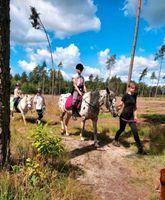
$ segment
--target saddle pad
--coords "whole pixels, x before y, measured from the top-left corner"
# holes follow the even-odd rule
[[[10,108],[11,110],[14,109],[14,101],[12,100],[10,100]]]
[[[65,108],[67,109],[71,109],[71,108],[73,97],[71,94],[67,99],[65,103]]]

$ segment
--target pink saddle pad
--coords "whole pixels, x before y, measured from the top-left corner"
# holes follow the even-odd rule
[[[67,109],[71,109],[71,108],[73,97],[71,94],[67,99],[65,103],[65,108]]]
[[[65,103],[65,107],[67,110],[71,109],[73,98],[73,97],[71,94],[67,99]],[[79,110],[81,106],[82,101],[82,97],[80,95],[79,97],[78,101],[79,99],[77,106],[78,111]]]

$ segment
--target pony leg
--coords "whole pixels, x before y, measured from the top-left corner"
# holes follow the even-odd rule
[[[60,115],[60,119],[61,127],[61,134],[63,135],[65,132],[64,122],[63,119],[66,112],[62,112]]]
[[[65,120],[64,127],[65,125],[66,136],[69,136],[68,129],[68,124],[71,117],[71,114],[67,113],[67,116]]]
[[[10,114],[12,118],[14,117],[13,112],[13,110],[12,111],[11,109]]]
[[[93,129],[94,133],[93,131],[94,135],[94,145],[96,148],[100,145],[98,145],[97,136],[97,119],[93,119],[95,120],[92,120],[93,125]]]
[[[22,110],[21,111],[22,117],[25,125],[26,125],[26,121],[25,116]]]
[[[81,124],[81,128],[80,135],[81,141],[84,141],[85,139],[83,136],[85,125],[85,119],[82,119]]]

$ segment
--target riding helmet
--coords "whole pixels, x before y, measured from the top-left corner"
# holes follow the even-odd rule
[[[79,64],[76,65],[76,69],[80,70],[81,72],[84,68],[83,65],[79,63]]]

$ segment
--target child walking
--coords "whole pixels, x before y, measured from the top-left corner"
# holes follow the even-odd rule
[[[42,95],[42,91],[39,87],[37,90],[37,93],[34,98],[33,103],[35,108],[38,115],[37,123],[40,124],[41,124],[41,119],[43,118],[43,114],[46,106],[44,97]]]

